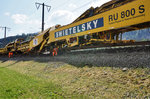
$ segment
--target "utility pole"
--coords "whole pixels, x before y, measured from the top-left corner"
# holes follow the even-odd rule
[[[48,13],[49,12],[51,8],[52,7],[44,4],[45,3],[36,3],[38,2],[35,3],[37,10],[38,10],[41,5],[42,7],[42,30],[40,31],[44,31],[44,8],[46,5],[47,8]]]
[[[6,38],[6,37],[7,32],[6,34],[8,28],[9,31],[11,29],[8,27],[0,27],[0,28],[4,29],[4,38]]]

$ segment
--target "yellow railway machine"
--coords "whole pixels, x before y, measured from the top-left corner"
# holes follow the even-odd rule
[[[113,0],[105,4],[100,7],[94,9],[92,8],[89,9],[78,18],[72,23],[68,25],[60,27],[59,28],[49,32],[49,38],[47,44],[53,48],[57,47],[61,48],[66,47],[72,47],[77,45],[80,46],[90,44],[94,42],[113,43],[123,42],[121,36],[122,33],[129,31],[136,30],[149,27],[150,25],[150,9],[149,4],[150,6],[150,0]]]
[[[2,54],[6,54],[6,49],[4,48],[0,48],[0,56]]]
[[[44,31],[39,33],[39,34],[32,39],[28,41],[24,42],[24,40],[23,39],[19,39],[6,45],[5,48],[1,48],[0,50],[0,54],[2,54],[10,52],[19,52],[24,53],[33,52],[35,53],[45,51],[51,51],[55,48],[60,48],[78,46],[83,46],[96,43],[111,43],[120,43],[130,42],[128,41],[123,41],[122,38],[122,33],[129,31],[141,29],[150,27],[150,9],[149,4],[150,6],[150,0],[113,0],[111,1],[106,3],[99,7],[95,8],[92,7],[86,11],[74,21],[70,24],[63,26],[58,25],[51,27]]]

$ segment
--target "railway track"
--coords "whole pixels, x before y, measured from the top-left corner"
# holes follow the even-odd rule
[[[51,53],[46,54],[42,54],[36,55],[38,54],[26,55],[14,55],[14,57],[10,58],[7,57],[9,56],[3,57],[1,57],[0,60],[4,61],[9,60],[26,61],[31,60],[43,62],[62,62],[74,65],[80,67],[85,66],[83,65],[90,66],[100,66],[121,67],[125,67],[132,68],[130,67],[136,68],[134,67],[146,68],[150,68],[150,60],[149,62],[150,56],[150,44],[149,40],[148,42],[136,42],[133,44],[124,44],[124,46],[120,44],[120,45],[113,46],[107,47],[109,46],[102,47],[98,47],[92,48],[92,46],[88,46],[81,49],[81,47],[77,49],[77,47],[73,49],[64,49],[68,51],[64,51],[62,54],[58,52],[58,55],[53,57],[51,54]]]
[[[95,53],[95,51],[104,52],[116,52],[123,51],[127,52],[140,51],[150,51],[150,41],[143,41],[141,42],[127,43],[110,44],[93,45],[89,46],[78,47],[68,48],[66,49],[67,51],[72,53],[81,52],[90,52],[94,51]]]
[[[108,44],[104,44],[94,45],[90,45],[78,47],[74,47],[61,49],[58,51],[58,56],[63,54],[67,54],[71,53],[78,54],[86,53],[87,54],[92,53],[96,54],[97,53],[106,53],[104,52],[109,53],[124,52],[140,52],[138,51],[150,52],[150,41],[145,41],[141,42],[127,43]],[[51,54],[48,50],[48,52],[44,52],[40,54],[33,54],[33,52],[31,56],[31,54],[27,54],[21,55],[22,54],[16,55],[14,55],[14,57],[23,56],[29,56],[33,57],[37,56],[41,57],[39,56],[52,56],[52,52]],[[5,55],[3,56],[7,56],[9,55]]]

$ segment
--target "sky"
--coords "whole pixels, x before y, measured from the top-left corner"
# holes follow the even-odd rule
[[[23,33],[27,34],[28,33],[35,33],[41,31],[42,10],[42,6],[40,6],[38,10],[37,7],[36,9],[35,2],[40,3],[44,3],[47,5],[51,6],[49,13],[46,7],[45,8],[45,29],[55,25],[58,24],[62,25],[66,25],[72,22],[84,12],[92,6],[95,7],[100,6],[105,3],[111,0],[1,0],[0,3],[0,27],[7,27],[11,28],[7,30],[7,37],[9,36],[20,35]],[[0,38],[4,38],[4,29],[0,28]]]

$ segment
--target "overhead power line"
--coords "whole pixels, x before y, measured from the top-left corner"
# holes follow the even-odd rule
[[[90,1],[84,4],[79,7],[72,10],[71,11],[73,12],[78,10],[86,6],[92,2],[93,1]],[[65,17],[60,17],[62,18],[58,18],[61,19]],[[59,8],[58,6],[57,8]],[[62,6],[63,6],[63,5],[62,4]]]
[[[68,4],[69,0],[66,0],[66,1],[55,7],[55,9],[62,8],[63,6],[67,7],[64,5]]]
[[[4,38],[6,38],[6,34],[7,30],[8,30],[12,29],[8,27],[0,27],[2,29],[4,29]]]
[[[51,8],[52,7],[44,4],[45,3],[36,3],[38,2],[35,3],[37,10],[38,10],[41,5],[42,7],[42,31],[44,31],[44,8],[46,5],[47,8],[48,13],[49,12]]]
[[[86,6],[92,2],[93,1],[90,1],[86,3],[77,8],[72,10],[73,12],[82,8]]]

